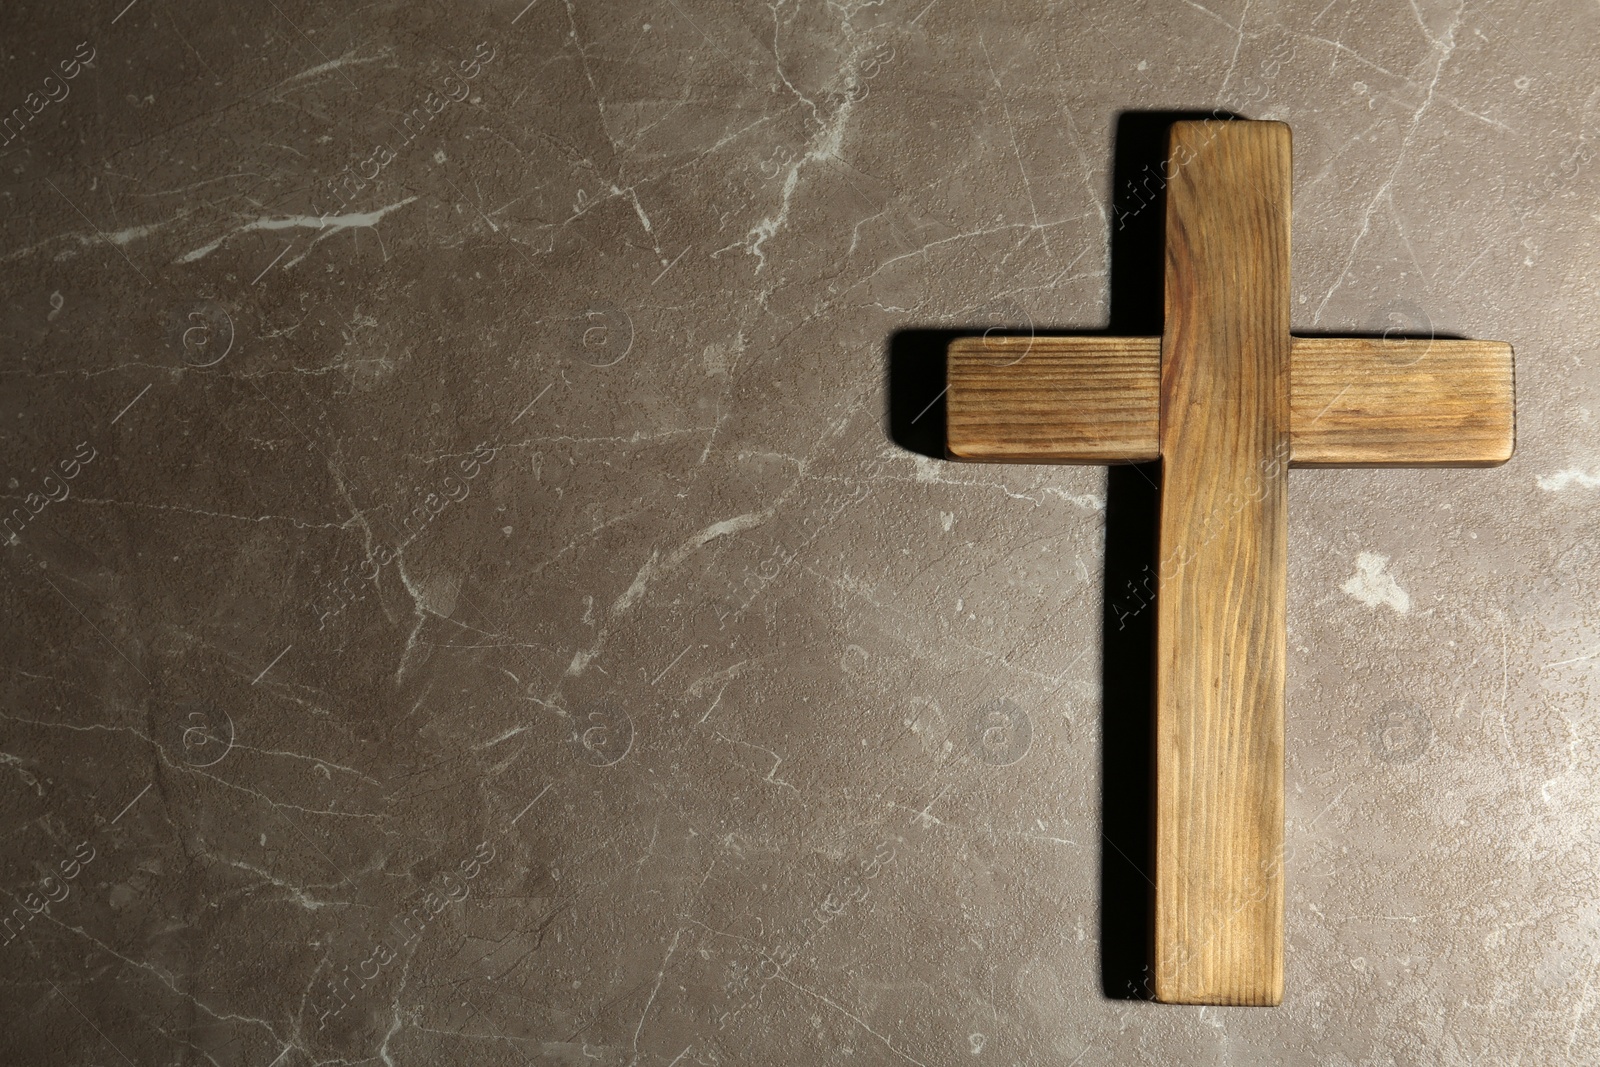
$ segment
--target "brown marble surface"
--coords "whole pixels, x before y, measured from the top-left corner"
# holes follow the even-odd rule
[[[1600,1058],[1600,767],[1597,586],[1600,26],[1591,3],[771,3],[174,4],[118,0],[0,9],[3,312],[4,696],[0,706],[0,871],[10,916],[0,951],[0,1060],[8,1064],[1192,1064],[1591,1063]],[[1297,471],[1291,485],[1288,726],[1287,999],[1275,1010],[1151,1005],[1110,962],[1139,885],[1111,873],[1102,826],[1126,833],[1131,760],[1102,743],[1126,725],[1100,697],[1125,682],[1105,656],[1107,471],[949,464],[899,447],[886,429],[888,355],[899,330],[992,324],[1099,328],[1111,312],[1118,116],[1128,111],[1217,108],[1294,125],[1293,327],[1508,339],[1518,350],[1519,452],[1496,470]]]

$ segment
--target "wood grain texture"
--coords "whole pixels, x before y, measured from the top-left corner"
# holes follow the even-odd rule
[[[1078,337],[970,337],[953,340],[947,352],[947,453],[953,458],[997,462],[1119,463],[1152,460],[1159,456],[1159,420],[1160,338]]]
[[[1501,464],[1510,459],[1515,445],[1513,351],[1505,342],[1433,339],[1392,341],[1379,338],[1293,338],[1291,365],[1291,429],[1294,467],[1425,466],[1485,467]]]
[[[1290,343],[1288,322],[1291,167],[1289,128],[1266,122],[1183,122],[1172,126],[1171,159],[1182,160],[1168,187],[1166,245],[1166,325],[1162,341],[1160,450],[1163,464],[1156,662],[1155,991],[1166,1002],[1247,1005],[1277,1005],[1283,991],[1282,876],[1284,685]]]
[[[1494,341],[1293,337],[1290,342],[1290,426],[1293,466],[1494,466],[1509,460],[1514,447],[1514,380],[1512,346]],[[1032,338],[963,338],[951,343],[948,354],[948,456],[957,459],[993,462],[1058,463],[1118,463],[1155,459],[1159,453],[1159,392],[1161,348],[1160,337],[1044,336]]]

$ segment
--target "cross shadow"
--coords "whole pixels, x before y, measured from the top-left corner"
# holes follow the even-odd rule
[[[1100,894],[1101,989],[1108,999],[1150,999],[1153,994],[1153,724],[1155,620],[1154,599],[1161,466],[1157,462],[1109,467],[1106,487],[1105,550],[1102,590],[1102,724]],[[1159,336],[1163,327],[1165,180],[1168,129],[1173,122],[1188,119],[1240,117],[1222,111],[1128,111],[1116,116],[1110,223],[1110,316],[1105,330],[1052,330],[1016,323],[982,323],[962,328],[910,328],[893,333],[888,346],[888,431],[902,448],[933,458],[945,458],[945,352],[955,337],[1036,332]]]

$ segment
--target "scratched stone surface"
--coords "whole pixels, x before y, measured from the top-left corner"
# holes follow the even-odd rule
[[[1588,1063],[1600,1059],[1600,824],[1597,277],[1600,31],[1591,4],[1174,3],[537,3],[108,2],[0,8],[4,501],[0,1062],[20,1064],[1171,1064]],[[1293,326],[1304,331],[1441,333],[1515,343],[1520,449],[1498,470],[1299,471],[1291,479],[1286,1001],[1276,1010],[1162,1007],[1107,979],[1103,826],[1110,826],[1104,621],[1145,603],[1104,583],[1108,472],[1098,468],[957,465],[901,448],[888,431],[890,348],[904,329],[1105,325],[1115,233],[1153,188],[1114,190],[1117,116],[1132,109],[1216,109],[1293,123],[1297,159]]]

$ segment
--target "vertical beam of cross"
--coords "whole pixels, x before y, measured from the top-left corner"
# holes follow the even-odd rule
[[[1161,356],[1160,449],[1162,457],[1156,675],[1155,985],[1163,1001],[1275,1005],[1282,998],[1282,882],[1275,874],[1282,840],[1289,362],[1290,135],[1283,123],[1175,124],[1171,157],[1187,159],[1168,187],[1165,293],[1167,311]]]

